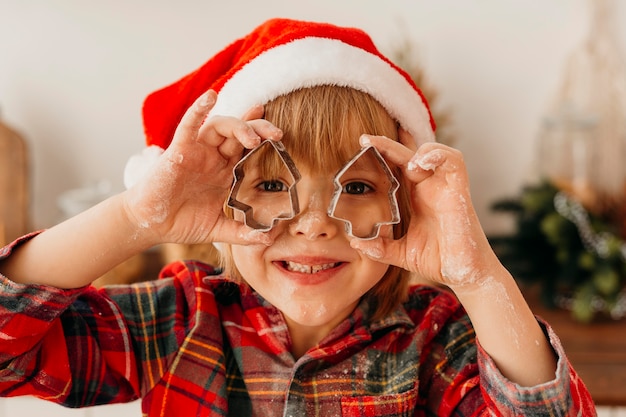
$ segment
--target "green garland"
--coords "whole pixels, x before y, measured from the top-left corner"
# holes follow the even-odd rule
[[[540,283],[542,303],[551,308],[562,307],[570,309],[574,318],[582,322],[590,322],[600,314],[619,319],[626,316],[626,295],[624,291],[626,280],[626,245],[618,236],[612,225],[588,212],[575,200],[565,194],[548,180],[536,185],[524,187],[519,198],[499,200],[492,205],[493,211],[510,213],[515,216],[516,230],[512,236],[490,239],[502,262],[519,281]]]

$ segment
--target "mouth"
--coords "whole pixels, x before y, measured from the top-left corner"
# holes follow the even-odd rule
[[[336,262],[319,264],[313,265],[303,264],[291,261],[283,261],[283,267],[287,270],[291,272],[295,272],[307,274],[314,274],[331,269],[338,267],[342,262]]]

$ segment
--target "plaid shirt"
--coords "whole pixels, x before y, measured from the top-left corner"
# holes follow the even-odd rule
[[[370,321],[370,307],[364,302],[322,342],[296,361],[290,353],[290,338],[281,313],[244,284],[233,283],[205,264],[177,261],[164,269],[159,280],[126,286],[114,286],[100,290],[91,287],[71,290],[15,283],[0,275],[0,396],[33,395],[72,407],[128,401],[141,397],[144,416],[378,416],[469,416],[486,415],[537,416],[595,416],[595,407],[585,387],[568,362],[557,338],[547,325],[543,325],[559,360],[556,379],[534,388],[522,388],[506,380],[477,342],[466,313],[451,294],[427,286],[412,287],[410,298],[392,314],[379,321]],[[14,244],[0,251],[0,258],[8,256]]]

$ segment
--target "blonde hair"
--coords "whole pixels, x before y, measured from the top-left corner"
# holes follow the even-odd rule
[[[297,166],[304,166],[313,173],[318,172],[338,171],[360,148],[358,138],[363,133],[385,136],[397,140],[397,124],[377,101],[367,94],[351,88],[335,86],[318,86],[309,88],[300,89],[275,99],[265,105],[265,118],[283,130],[282,142]],[[395,266],[390,266],[379,282],[365,295],[373,311],[373,319],[384,317],[397,307],[400,302],[405,299],[410,279],[409,272]],[[401,219],[400,223],[394,226],[394,237],[399,238],[405,234],[410,216],[410,207],[409,198],[405,188],[400,186],[398,197]],[[242,279],[235,266],[230,246],[226,245],[222,251],[221,264],[226,273],[234,279]],[[394,173],[402,183],[400,170],[396,169]],[[228,209],[227,214],[232,217],[232,210]]]

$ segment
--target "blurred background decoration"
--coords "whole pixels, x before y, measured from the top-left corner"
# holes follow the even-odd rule
[[[1,247],[28,232],[30,227],[30,180],[29,151],[25,138],[12,128],[0,120],[0,247]]]
[[[569,308],[577,320],[589,322],[600,315],[620,319],[626,316],[626,159],[626,69],[623,52],[617,42],[614,21],[616,2],[612,0],[591,0],[591,28],[586,39],[570,56],[566,63],[561,85],[540,128],[537,146],[537,178],[522,189],[520,196],[496,201],[492,208],[496,211],[511,213],[516,219],[516,230],[512,236],[494,241],[502,260],[520,280],[541,283],[543,300],[548,306]]]
[[[394,63],[406,71],[422,92],[428,103],[433,117],[436,123],[436,133],[437,141],[452,147],[456,142],[456,136],[453,127],[453,122],[451,109],[441,104],[440,95],[438,90],[427,76],[424,68],[420,63],[422,60],[420,58],[417,44],[411,39],[409,35],[405,34],[395,46],[389,55]]]
[[[61,216],[59,222],[68,219],[98,204],[113,195],[112,184],[107,180],[101,180],[82,187],[66,190],[59,195],[56,202]],[[99,287],[106,285],[127,284],[144,280],[146,275],[147,265],[146,254],[142,253],[132,257],[121,263],[94,281],[94,286]]]

